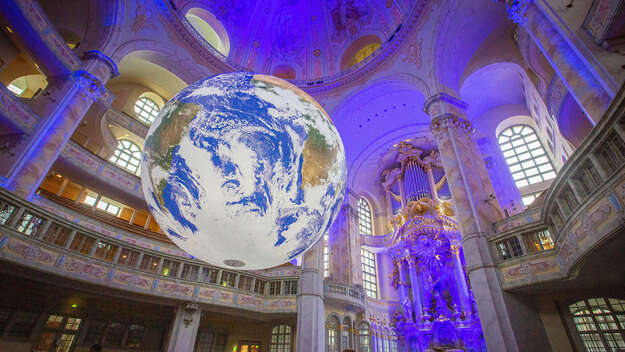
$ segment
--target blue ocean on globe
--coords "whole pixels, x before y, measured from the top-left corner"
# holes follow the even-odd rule
[[[279,78],[248,73],[227,73],[196,82],[181,91],[168,102],[150,128],[145,142],[141,174],[144,194],[154,218],[171,240],[194,257],[215,265],[251,269],[267,268],[288,262],[316,243],[329,228],[337,215],[345,193],[346,166],[344,148],[339,135],[328,115],[314,99],[297,87]]]

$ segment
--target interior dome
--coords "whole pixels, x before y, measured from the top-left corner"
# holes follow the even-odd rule
[[[294,0],[270,1],[233,0],[205,1],[196,0],[186,3],[182,11],[185,16],[190,12],[201,9],[210,13],[226,31],[230,46],[227,56],[229,62],[242,69],[260,73],[271,74],[275,73],[284,78],[299,81],[317,80],[338,75],[342,72],[367,63],[374,56],[391,40],[417,1],[413,0],[332,0],[316,1]]]

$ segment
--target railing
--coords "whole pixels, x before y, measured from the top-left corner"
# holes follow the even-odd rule
[[[134,117],[130,116],[125,113],[111,108],[105,112],[104,117],[107,121],[118,125],[128,130],[134,134],[144,139],[146,138],[149,127]]]
[[[545,194],[545,200],[543,205],[499,222],[495,224],[495,234],[488,238],[494,252],[497,253],[498,266],[502,274],[504,288],[511,288],[534,284],[547,280],[562,279],[569,277],[582,257],[618,230],[623,228],[623,211],[625,204],[625,89],[622,88],[603,118],[569,159]]]
[[[73,165],[75,170],[80,170],[87,173],[102,182],[116,189],[132,196],[139,200],[144,200],[144,196],[141,187],[141,181],[138,176],[118,167],[87,150],[73,141],[69,141],[62,150],[60,156],[66,163]]]
[[[382,236],[370,235],[361,234],[361,245],[365,246],[376,247],[385,247],[391,244],[393,237],[394,233],[392,232]]]
[[[331,280],[324,280],[324,297],[332,299],[338,299],[343,301],[347,301],[358,306],[362,306],[364,307],[366,295],[364,289],[361,287],[342,284],[330,281]]]
[[[295,298],[298,276],[273,278],[250,272],[222,269],[197,260],[178,257],[140,247],[102,234],[74,223],[34,205],[1,189],[0,194],[0,258],[38,270],[96,284],[155,295],[186,299],[264,312],[292,312],[296,311]]]

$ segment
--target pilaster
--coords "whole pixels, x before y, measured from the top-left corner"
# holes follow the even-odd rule
[[[187,302],[177,308],[176,313],[170,334],[168,344],[168,351],[192,352],[194,348],[202,311],[196,303]]]
[[[296,351],[309,352],[320,352],[325,351],[325,310],[323,299],[322,256],[322,251],[321,244],[319,243],[303,254],[303,259],[301,276],[298,284],[297,307],[297,322]]]

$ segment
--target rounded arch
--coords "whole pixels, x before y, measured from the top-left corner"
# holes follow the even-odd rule
[[[332,352],[339,350],[339,345],[340,317],[335,313],[331,313],[327,316],[326,323],[326,345],[327,351]]]
[[[381,46],[382,42],[378,36],[373,34],[369,34],[360,37],[350,44],[343,54],[340,63],[340,70],[342,71],[348,69],[348,68],[357,64],[373,54]]]
[[[47,78],[43,75],[39,73],[35,73],[22,76],[14,79],[7,85],[7,89],[8,89],[17,96],[23,98],[31,98],[35,97],[38,93],[44,91],[48,84]]]
[[[126,42],[117,47],[110,58],[119,66],[123,65],[121,61],[128,58],[139,59],[161,67],[181,79],[187,85],[207,76],[219,73],[209,70],[205,65],[197,65],[188,52],[184,51],[178,51],[170,45],[164,45],[161,41],[140,39]],[[120,67],[120,75],[122,74]]]
[[[189,23],[209,44],[223,55],[227,57],[230,51],[230,41],[227,31],[221,22],[210,12],[205,9],[198,7],[190,7],[185,12],[185,18]]]

